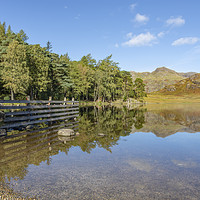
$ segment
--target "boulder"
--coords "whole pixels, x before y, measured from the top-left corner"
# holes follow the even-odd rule
[[[66,137],[72,136],[76,135],[75,134],[74,130],[72,129],[63,128],[58,131],[58,135],[63,136],[68,136]]]

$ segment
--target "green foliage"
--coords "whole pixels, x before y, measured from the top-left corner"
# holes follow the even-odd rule
[[[14,41],[10,43],[7,49],[7,51],[3,58],[4,59],[3,63],[3,67],[2,71],[1,76],[5,84],[4,85],[5,88],[10,89],[11,93],[11,99],[13,99],[15,93],[20,93],[24,94],[28,86],[29,82],[29,72],[27,64],[26,52],[26,48],[25,45],[23,45],[19,44],[19,42],[14,40]]]
[[[2,94],[0,94],[0,98],[7,96],[9,91],[11,92],[11,97],[15,93],[19,99],[27,95],[28,95],[33,99],[47,99],[51,96],[55,99],[62,99],[66,97],[70,99],[74,97],[79,100],[106,102],[111,102],[122,98],[125,102],[131,98],[141,99],[144,95],[142,86],[137,85],[140,83],[133,84],[130,72],[120,71],[118,64],[112,60],[112,55],[109,56],[102,60],[97,61],[89,54],[83,57],[78,61],[71,61],[68,54],[60,55],[52,52],[52,46],[49,40],[44,48],[38,44],[34,45],[27,44],[28,37],[22,29],[18,33],[14,33],[9,25],[7,29],[5,23],[0,24],[0,87]]]
[[[28,48],[28,52],[29,70],[30,77],[29,82],[29,86],[30,84],[29,90],[31,98],[37,98],[37,96],[39,92],[43,92],[47,90],[47,84],[49,83],[49,79],[48,74],[50,60],[49,57],[47,57],[46,53],[45,48],[40,47],[40,45],[29,45]]]
[[[140,100],[144,98],[142,97],[146,97],[147,95],[145,91],[145,84],[144,84],[142,79],[138,78],[137,77],[134,83],[134,94],[135,98]]]

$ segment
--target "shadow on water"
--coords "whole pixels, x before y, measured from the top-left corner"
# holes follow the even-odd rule
[[[189,109],[170,109],[169,107],[160,109],[150,108],[129,108],[125,107],[121,108],[111,107],[81,107],[79,114],[78,121],[73,121],[66,125],[68,128],[73,129],[77,132],[77,136],[65,137],[58,136],[58,130],[61,128],[62,124],[54,124],[51,126],[47,126],[34,130],[29,131],[25,130],[23,131],[13,130],[9,132],[7,137],[0,138],[0,175],[1,183],[3,184],[9,183],[11,179],[18,180],[23,180],[29,172],[28,167],[31,165],[39,166],[40,164],[45,162],[47,165],[51,165],[52,157],[62,152],[68,155],[69,150],[73,147],[79,147],[82,151],[89,154],[96,148],[102,148],[112,153],[112,147],[117,146],[121,137],[125,137],[137,132],[149,132],[153,133],[158,137],[164,138],[178,132],[184,132],[191,133],[200,132],[200,111]],[[139,165],[136,163],[131,161],[131,165]]]

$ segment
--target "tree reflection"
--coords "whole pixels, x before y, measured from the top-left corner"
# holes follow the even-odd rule
[[[61,152],[65,152],[66,156],[71,147],[80,147],[83,152],[91,153],[91,151],[97,147],[102,148],[112,153],[111,147],[116,146],[120,136],[128,136],[131,132],[133,124],[138,128],[142,127],[145,121],[144,118],[145,109],[129,109],[125,107],[121,108],[111,107],[82,107],[80,109],[79,124],[78,122],[79,130],[79,136],[68,138],[68,142],[63,142],[61,137],[56,134],[59,129],[48,127],[31,132],[28,134],[21,132],[10,133],[10,135],[14,134],[14,137],[6,138],[0,141],[0,173],[1,181],[5,181],[5,176],[10,181],[11,178],[19,179],[23,179],[28,172],[28,167],[30,164],[39,165],[44,161],[47,165],[51,165],[51,157]]]

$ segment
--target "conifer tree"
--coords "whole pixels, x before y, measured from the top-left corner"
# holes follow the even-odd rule
[[[30,77],[29,81],[30,85],[29,90],[31,98],[38,98],[38,94],[41,92],[45,92],[47,90],[47,86],[50,81],[48,75],[49,66],[50,62],[50,59],[46,54],[45,48],[40,47],[40,45],[29,45],[28,52],[28,58],[29,64],[28,62],[29,68],[29,73]]]
[[[144,84],[142,79],[140,78],[136,78],[135,82],[134,83],[134,90],[135,96],[134,94],[136,100],[137,99],[143,99],[143,97],[147,96],[146,92],[145,91],[145,84]]]

